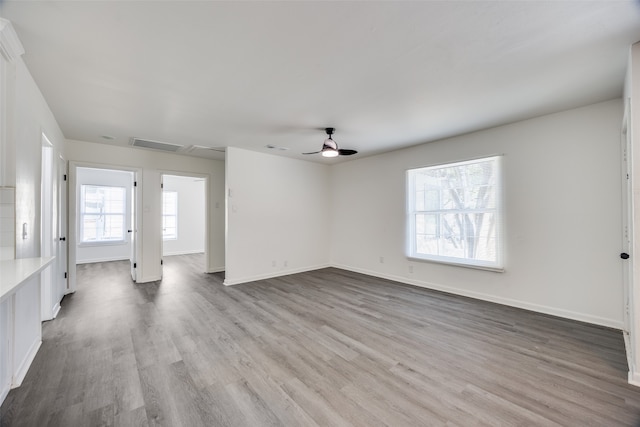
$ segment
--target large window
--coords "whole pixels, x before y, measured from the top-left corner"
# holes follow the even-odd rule
[[[94,185],[81,185],[81,210],[80,231],[82,243],[106,243],[123,242],[125,239],[125,229],[126,191],[124,187],[117,187]]]
[[[177,207],[178,193],[175,191],[163,191],[162,201],[163,211],[163,220],[162,222],[163,240],[177,240],[177,213],[178,209]]]
[[[500,156],[409,170],[407,174],[408,240],[408,256],[413,258],[500,270],[503,266],[501,252],[501,201]]]

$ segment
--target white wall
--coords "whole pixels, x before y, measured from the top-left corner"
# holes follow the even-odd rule
[[[0,187],[0,260],[13,259],[15,258],[15,190],[13,187]]]
[[[55,159],[64,154],[64,137],[47,104],[20,56],[22,52],[11,48],[18,46],[19,42],[8,21],[0,19],[0,53],[0,155],[0,186],[15,187],[15,258],[39,257],[41,253],[40,237],[41,207],[41,171],[42,133],[46,135],[52,144]],[[0,344],[3,348],[0,360],[0,397],[4,399],[6,385],[12,381],[7,374],[20,381],[28,368],[41,342],[40,275],[36,275],[9,300],[4,301],[0,308],[3,312],[0,328]],[[22,237],[22,223],[26,223],[27,233],[26,239]],[[63,294],[54,289],[52,294],[60,301]],[[4,55],[12,50],[16,55],[9,57]],[[12,304],[13,310],[8,308]]]
[[[207,176],[209,180],[208,191],[209,199],[207,227],[209,231],[207,272],[223,271],[225,267],[224,248],[224,182],[225,166],[223,161],[212,160],[146,150],[67,140],[65,146],[69,160],[82,166],[105,167],[139,168],[142,172],[137,178],[139,196],[142,202],[142,210],[138,233],[138,244],[142,251],[142,255],[138,260],[138,282],[146,282],[160,279],[162,270],[160,265],[162,244],[161,229],[161,175],[166,174]],[[75,271],[71,270],[70,284],[75,280]],[[70,253],[70,257],[75,257],[75,253]]]
[[[270,277],[320,268],[328,265],[329,233],[329,167],[324,165],[229,147],[226,154],[227,208],[226,274],[225,283],[229,285]]]
[[[125,215],[125,230],[131,229],[131,206],[130,206],[133,176],[133,172],[104,169],[88,168],[77,168],[75,182],[77,187],[71,191],[76,191],[76,201],[81,200],[80,191],[82,185],[101,185],[121,187],[125,187],[127,204]],[[126,233],[124,242],[120,243],[98,244],[91,244],[81,243],[78,237],[76,244],[76,263],[78,264],[119,260],[126,260],[130,258],[131,252],[130,235]],[[76,224],[76,235],[80,237],[80,223]],[[76,205],[76,218],[80,218],[79,204]]]
[[[64,137],[45,101],[23,62],[17,62],[16,84],[16,106],[14,118],[15,128],[15,151],[16,223],[20,224],[27,223],[28,238],[23,240],[21,235],[17,236],[16,249],[16,258],[23,258],[40,256],[40,218],[41,208],[40,204],[42,135],[43,132],[54,146],[54,159],[64,153]],[[18,227],[17,234],[21,234],[22,228]]]
[[[335,266],[417,285],[613,327],[621,328],[623,319],[622,304],[623,296],[620,253],[621,238],[620,132],[622,116],[622,101],[614,100],[598,104],[367,158],[355,160],[333,166],[331,263]],[[405,256],[405,170],[412,168],[481,157],[504,153],[506,244],[506,271],[501,273],[423,262],[409,261]]]
[[[200,253],[204,252],[205,244],[204,238],[205,220],[205,182],[202,178],[170,175],[163,175],[163,187],[164,191],[174,191],[178,193],[178,210],[177,214],[178,222],[178,226],[177,239],[163,240],[163,255],[167,256],[174,255]]]

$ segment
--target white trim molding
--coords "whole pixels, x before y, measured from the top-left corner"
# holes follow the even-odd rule
[[[390,280],[402,283],[452,294],[495,303],[559,317],[621,330],[623,329],[623,323],[616,320],[562,309],[528,302],[495,296],[479,292],[472,292],[450,287],[445,285],[430,282],[420,281],[399,276],[384,274],[374,271],[342,265],[333,264],[333,267]]]
[[[0,18],[0,53],[7,61],[12,62],[14,61],[25,53],[24,49],[10,21]]]
[[[237,279],[231,280],[225,279],[223,283],[225,286],[229,286],[273,278],[288,275],[306,272],[331,267],[327,264],[320,265],[300,268],[296,269],[284,270],[272,273],[253,276]]]
[[[22,383],[43,341],[39,338],[39,339],[33,342],[26,355],[19,367],[16,369],[12,380],[12,384],[11,388],[15,388],[19,387]]]

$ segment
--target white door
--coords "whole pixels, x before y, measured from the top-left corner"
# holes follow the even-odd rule
[[[67,164],[64,158],[59,157],[58,162],[58,180],[59,184],[58,191],[58,235],[59,235],[57,252],[58,276],[57,298],[59,302],[65,294],[69,291],[68,278],[68,245],[67,232],[68,218],[67,214],[68,202],[67,196],[68,192],[68,177]]]
[[[137,173],[133,173],[133,184],[131,193],[130,208],[131,215],[130,218],[128,233],[130,240],[130,268],[132,280],[135,282],[137,277],[136,271],[137,265],[137,253],[136,249],[137,243],[137,233],[138,229],[137,216],[137,206],[138,194],[137,196],[138,189],[137,182],[138,178]]]
[[[165,225],[166,227],[165,220],[165,203],[164,180],[164,175],[160,175],[160,187],[161,191],[160,196],[161,203],[160,204],[161,208],[160,211],[161,218],[160,241],[160,251],[161,259],[160,263],[161,265],[160,272],[160,276],[163,277],[164,271],[163,263],[164,253],[164,241]]]

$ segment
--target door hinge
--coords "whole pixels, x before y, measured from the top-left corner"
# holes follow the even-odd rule
[[[163,260],[161,260],[160,264],[163,265]]]
[[[161,187],[163,190],[164,186],[163,188],[163,183],[161,183]]]
[[[68,275],[66,271],[64,274],[64,278],[67,279]]]
[[[137,185],[137,181],[134,181],[133,186],[136,187]]]
[[[137,265],[135,262],[133,265],[133,268],[136,268],[137,266]]]
[[[67,181],[67,176],[65,173],[63,176],[63,180],[66,181]]]

